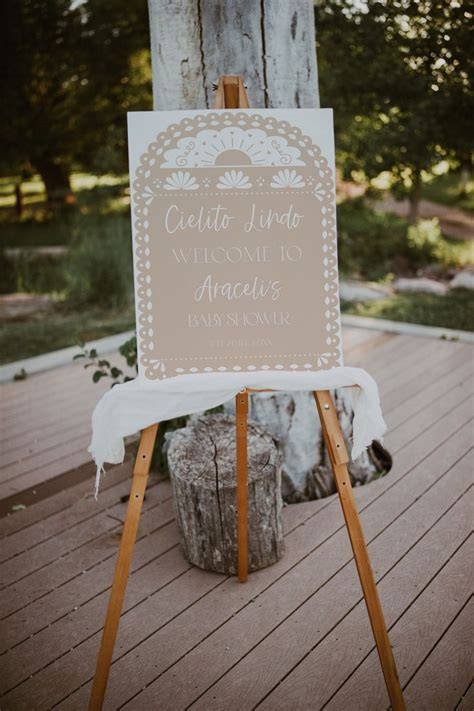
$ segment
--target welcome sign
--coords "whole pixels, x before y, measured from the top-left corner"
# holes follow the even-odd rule
[[[332,112],[328,110],[247,110],[130,113],[128,117],[138,345],[140,375],[152,380],[192,373],[274,370],[279,371],[320,370],[342,365],[335,214],[335,184]]]

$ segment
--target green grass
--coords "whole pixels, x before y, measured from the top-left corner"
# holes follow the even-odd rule
[[[120,311],[104,311],[96,309],[83,310],[79,313],[59,310],[40,320],[32,321],[4,322],[0,324],[0,364],[6,363],[38,355],[69,346],[129,330],[135,327],[134,310],[130,307]]]
[[[422,197],[424,199],[465,210],[470,212],[474,212],[474,180],[469,180],[467,187],[466,195],[460,195],[459,187],[460,179],[460,174],[456,172],[448,172],[434,178],[430,181],[423,184]]]
[[[384,300],[342,305],[343,313],[361,316],[413,323],[429,326],[442,327],[470,331],[474,331],[474,297],[469,290],[460,289],[449,292],[444,296],[418,293],[414,294],[399,294]]]

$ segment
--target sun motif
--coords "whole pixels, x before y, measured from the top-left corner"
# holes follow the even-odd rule
[[[205,129],[198,132],[196,136],[181,138],[177,143],[177,147],[165,152],[165,160],[160,167],[169,168],[209,167],[213,166],[226,167],[258,166],[302,166],[306,164],[300,158],[301,152],[298,148],[289,146],[286,137],[279,135],[269,135],[263,130],[256,128],[243,129],[236,126],[227,126],[221,129]]]

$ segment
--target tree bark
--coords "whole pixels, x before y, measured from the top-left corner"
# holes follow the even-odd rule
[[[191,420],[185,428],[167,435],[169,472],[173,488],[175,510],[185,557],[193,564],[204,569],[233,575],[237,571],[236,493],[235,463],[236,453],[235,418],[224,415],[211,415]],[[249,570],[256,570],[275,563],[282,556],[284,547],[281,513],[281,460],[274,439],[256,423],[249,423],[248,428]]]
[[[471,154],[461,156],[460,161],[460,170],[459,193],[461,197],[466,196],[467,192],[468,183],[472,178],[472,158]]]
[[[282,481],[282,497],[286,503],[296,503],[328,496],[336,492],[335,482],[317,411],[312,393],[304,392],[288,392],[286,393],[255,393],[250,396],[249,418],[258,422],[276,439],[283,458]],[[351,459],[348,467],[352,483],[355,487],[367,483],[391,468],[392,461],[389,453],[379,443],[375,442],[354,463]],[[346,388],[332,392],[339,420],[348,451],[351,449],[353,410],[350,390]],[[231,413],[235,412],[235,404],[230,400],[225,406],[225,411]]]
[[[244,77],[251,106],[256,107],[310,108],[319,106],[313,3],[307,0],[149,0],[154,105],[154,109],[192,109],[213,107],[213,86],[221,74],[239,74]]]
[[[417,169],[413,171],[413,183],[409,195],[409,209],[408,220],[411,225],[415,225],[418,219],[419,210],[419,206],[421,198],[421,189],[422,187],[421,172]]]
[[[16,214],[18,219],[21,219],[23,212],[23,197],[21,189],[21,180],[15,183],[15,188],[14,192],[15,196],[15,208]]]

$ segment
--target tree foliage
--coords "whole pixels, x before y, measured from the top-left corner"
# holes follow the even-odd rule
[[[127,110],[149,108],[151,103],[151,84],[148,50],[148,26],[146,0],[138,0],[132,3],[121,0],[16,0],[3,4],[3,16],[0,31],[3,103],[0,112],[3,127],[2,168],[18,173],[22,165],[29,164],[41,174],[49,191],[67,188],[69,171],[73,164],[89,169],[95,169],[99,156],[102,170],[126,166],[125,114]]]
[[[316,20],[322,101],[324,105],[334,106],[337,135],[346,179],[352,177],[356,171],[362,171],[365,177],[371,179],[383,171],[390,171],[394,191],[409,194],[415,209],[419,197],[421,171],[430,171],[439,160],[446,157],[460,161],[470,160],[472,145],[470,122],[474,107],[472,88],[473,70],[470,48],[472,44],[472,12],[462,0],[381,0],[355,3],[350,0],[326,0],[316,5]]]

